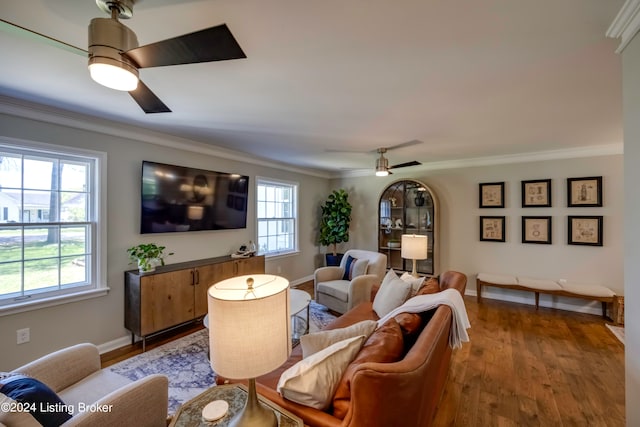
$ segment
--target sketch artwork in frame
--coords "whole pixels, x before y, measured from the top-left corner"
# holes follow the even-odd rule
[[[552,216],[522,216],[522,243],[551,244],[552,242]]]
[[[535,180],[523,181],[521,182],[522,202],[522,207],[551,207],[551,179],[545,179],[541,180]]]
[[[480,241],[486,241],[505,242],[505,216],[480,216]]]
[[[575,245],[580,245],[603,246],[603,216],[568,216],[568,244]]]
[[[603,207],[602,196],[602,176],[598,176],[596,177],[572,178],[567,178],[567,193],[568,207]]]
[[[504,196],[505,182],[495,182],[491,183],[479,183],[479,208],[504,208],[505,205],[504,200]]]

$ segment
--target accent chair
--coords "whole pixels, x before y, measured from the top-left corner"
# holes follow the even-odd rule
[[[387,265],[387,256],[382,253],[364,250],[353,249],[346,251],[339,266],[321,267],[314,272],[314,283],[315,301],[340,314],[344,313],[360,303],[370,300],[371,290],[374,284],[380,284],[384,277]]]

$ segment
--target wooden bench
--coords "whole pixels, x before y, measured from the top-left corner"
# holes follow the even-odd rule
[[[477,298],[478,302],[482,302],[482,288],[487,286],[533,292],[535,293],[535,308],[539,309],[539,296],[541,293],[545,294],[591,300],[600,301],[602,305],[602,316],[606,318],[607,303],[613,303],[616,295],[612,290],[604,286],[598,285],[576,284],[566,283],[563,281],[556,281],[548,279],[539,279],[498,274],[478,273],[476,278],[477,288]]]

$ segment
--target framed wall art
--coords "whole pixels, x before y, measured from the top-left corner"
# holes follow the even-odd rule
[[[603,246],[603,216],[568,216],[568,244],[575,245],[580,245]]]
[[[522,216],[522,243],[551,244],[552,242],[552,216]]]
[[[505,204],[504,197],[505,182],[494,182],[492,183],[479,183],[479,208],[504,208]]]
[[[521,181],[522,186],[521,190],[522,194],[522,207],[552,207],[551,196],[551,179],[545,179],[541,180],[537,180]]]
[[[480,241],[488,241],[505,242],[505,216],[480,216]]]
[[[602,207],[602,176],[598,176],[596,177],[572,178],[567,178],[567,195],[568,207]]]

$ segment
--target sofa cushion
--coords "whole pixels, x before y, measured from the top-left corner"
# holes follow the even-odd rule
[[[321,410],[325,410],[329,407],[336,388],[345,370],[361,348],[365,340],[365,335],[360,335],[336,343],[300,361],[282,373],[276,390],[286,399]]]
[[[0,423],[9,426],[59,426],[71,418],[72,409],[63,402],[58,395],[45,384],[38,380],[21,374],[9,374],[0,379],[0,404],[3,408],[0,412]]]
[[[440,292],[440,287],[438,279],[434,277],[430,277],[418,291],[415,295],[422,295],[431,294],[435,293]]]
[[[419,289],[423,286],[425,279],[425,277],[416,277],[412,276],[410,273],[406,272],[399,277],[403,280],[411,284],[411,288],[410,297],[411,297],[415,296]]]
[[[369,362],[386,363],[396,362],[401,359],[404,353],[404,348],[403,335],[400,326],[393,317],[386,322],[371,335],[355,358],[346,369],[337,387],[333,400],[333,415],[340,419],[344,419],[350,404],[351,388],[351,382],[355,373],[361,364]]]
[[[421,315],[417,313],[401,313],[393,317],[400,327],[404,337],[408,337],[416,335],[420,332],[423,325],[423,319]]]
[[[325,330],[304,335],[300,337],[300,344],[302,348],[303,359],[340,341],[357,336],[364,335],[367,339],[377,327],[377,322],[373,320],[363,320],[347,327],[329,330]]]
[[[393,270],[392,268],[385,276],[380,287],[380,289],[376,295],[373,304],[373,308],[379,317],[382,317],[401,305],[407,300],[411,289],[411,284],[399,278]]]
[[[92,404],[108,394],[119,389],[124,386],[130,384],[132,380],[110,371],[106,369],[103,369],[87,376],[80,381],[64,389],[59,392],[60,397],[66,402],[77,407],[79,403]]]

